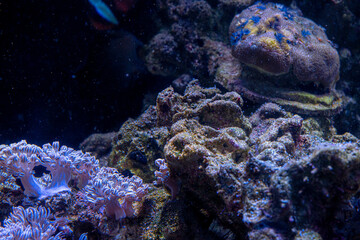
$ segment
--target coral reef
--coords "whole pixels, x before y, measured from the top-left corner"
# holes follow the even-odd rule
[[[355,226],[357,222],[359,197],[357,193],[360,182],[360,141],[349,133],[338,135],[329,118],[308,118],[288,112],[278,104],[268,103],[261,106],[249,116],[243,114],[244,101],[237,92],[222,92],[216,88],[202,88],[197,80],[189,83],[183,94],[176,93],[171,86],[159,93],[155,106],[150,106],[137,120],[131,119],[124,123],[114,140],[113,150],[108,158],[108,165],[120,168],[99,167],[96,159],[87,153],[60,146],[57,142],[40,147],[28,144],[24,141],[10,145],[0,145],[3,178],[9,178],[10,174],[22,179],[23,175],[19,169],[27,168],[33,181],[42,192],[35,198],[24,198],[20,191],[6,186],[2,188],[3,215],[7,215],[11,206],[21,205],[35,207],[43,204],[51,210],[54,216],[70,225],[73,230],[65,226],[57,231],[80,238],[123,239],[182,239],[191,236],[201,239],[304,239],[315,238],[319,239],[348,238],[356,236]],[[65,172],[70,171],[70,175],[65,174],[63,183],[50,188],[57,177],[56,169]],[[39,164],[50,171],[40,177],[32,171]],[[139,172],[144,178],[144,182],[139,176],[132,176],[132,172]],[[27,234],[25,230],[20,230],[20,234]],[[85,178],[82,169],[88,172]],[[69,175],[73,177],[69,186]],[[168,194],[162,187],[169,189]],[[61,189],[67,191],[52,191]]]
[[[2,207],[1,218],[8,215],[10,207],[15,207],[9,217],[4,223],[4,228],[0,228],[0,235],[5,239],[63,239],[74,236],[87,240],[87,234],[82,232],[73,232],[67,223],[72,227],[86,223],[93,223],[103,235],[117,234],[119,230],[114,223],[118,220],[135,216],[135,208],[140,208],[142,204],[133,202],[140,202],[147,192],[148,186],[142,183],[142,179],[136,176],[129,178],[121,176],[114,168],[99,168],[99,161],[88,153],[84,153],[65,146],[60,147],[58,141],[51,144],[44,144],[42,148],[24,141],[7,145],[0,145],[0,159],[2,175],[6,183],[2,185],[0,198]],[[13,186],[13,176],[21,181],[21,188]],[[113,224],[99,227],[101,221]],[[87,227],[84,231],[92,231]],[[23,194],[19,189],[24,188]],[[29,206],[25,210],[23,206]]]
[[[181,119],[198,118],[200,123],[216,128],[228,126],[243,127],[244,131],[248,133],[252,130],[249,122],[243,115],[240,107],[243,102],[240,96],[236,93],[229,93],[222,95],[218,89],[214,88],[205,89],[200,87],[198,81],[192,81],[188,86],[183,96],[175,92],[171,86],[159,93],[155,109],[152,105],[136,120],[128,120],[120,129],[110,160],[109,166],[118,168],[120,172],[128,170],[140,177],[146,182],[151,182],[155,180],[153,173],[156,170],[155,165],[155,160],[164,156],[163,149],[169,138],[171,125],[175,122]],[[132,152],[139,152],[146,157],[147,161],[140,162],[130,156],[137,156]]]
[[[55,142],[41,147],[23,141],[7,145],[0,145],[0,218],[4,223],[0,230],[0,238],[9,239],[154,239],[354,239],[359,238],[360,210],[360,141],[346,122],[340,132],[333,125],[343,117],[331,117],[342,110],[348,100],[354,109],[359,98],[347,99],[339,89],[354,96],[357,84],[349,77],[359,59],[358,34],[359,18],[358,3],[347,1],[293,1],[290,7],[278,3],[258,2],[251,6],[253,0],[158,0],[152,3],[154,12],[153,33],[146,32],[143,38],[146,42],[142,54],[148,70],[165,81],[170,77],[177,77],[172,86],[161,91],[154,102],[138,118],[126,120],[117,133],[95,134],[85,140],[78,151]],[[338,35],[334,20],[327,27],[316,14],[315,10],[328,5],[340,25],[350,31],[349,43]],[[335,45],[329,39],[340,44],[340,60]],[[345,74],[345,82],[339,81],[339,74]],[[353,114],[355,110],[348,109],[343,116]],[[330,30],[325,34],[324,28],[314,22],[322,24]],[[304,6],[315,6],[308,12]],[[340,62],[345,68],[339,70]]]
[[[206,209],[222,218],[221,212],[229,220],[236,221],[236,217],[242,205],[243,189],[242,183],[239,180],[242,174],[241,170],[237,168],[237,164],[242,165],[248,156],[249,148],[245,131],[238,127],[227,127],[217,130],[211,127],[202,125],[194,119],[188,120],[184,119],[177,122],[172,126],[171,132],[173,136],[169,141],[164,150],[166,159],[172,172],[181,179],[183,188],[195,195],[201,203],[206,205]],[[237,221],[238,227],[237,231],[241,231],[242,222]]]
[[[190,119],[194,118],[198,119],[199,123],[215,128],[220,128],[229,126],[238,127],[242,127],[247,134],[252,130],[249,122],[243,115],[241,108],[243,101],[238,93],[232,92],[221,94],[217,88],[203,88],[200,86],[198,81],[192,81],[188,86],[183,96],[180,95],[174,92],[173,88],[168,88],[159,93],[156,104],[157,114],[157,124],[160,125],[170,127],[176,122],[183,119]]]
[[[244,10],[244,7],[249,5],[252,1],[221,1],[217,4],[204,1],[174,1],[164,0],[157,2],[159,11],[160,20],[157,24],[160,31],[153,36],[146,46],[145,62],[150,72],[157,75],[176,77],[182,74],[189,74],[197,78],[202,83],[211,84],[215,81],[230,91],[236,91],[247,99],[257,103],[274,102],[284,107],[289,111],[303,114],[318,115],[334,115],[340,112],[349,101],[341,91],[335,90],[335,84],[339,79],[339,72],[340,60],[334,44],[327,37],[323,28],[303,16],[299,8],[292,8],[276,3],[258,3]],[[242,10],[244,11],[234,18],[231,25],[229,17]],[[196,16],[207,16],[206,27],[204,27],[202,18]],[[230,40],[226,27],[230,25]],[[266,70],[275,74],[262,74]],[[203,7],[197,9],[194,5]],[[256,69],[263,69],[259,73]],[[252,67],[242,64],[246,63]]]
[[[228,13],[226,9],[230,9],[235,5],[239,7],[246,5],[245,1],[221,1],[216,8],[213,3],[203,0],[190,1],[188,0],[175,1],[171,0],[160,0],[156,2],[159,19],[157,26],[159,30],[146,45],[145,49],[146,51],[145,62],[148,70],[152,73],[158,75],[176,77],[181,74],[189,74],[201,80],[205,80],[208,76],[208,60],[211,55],[211,51],[206,45],[206,41],[210,40],[221,43],[222,39],[226,40],[226,25],[223,18]]]
[[[335,84],[339,79],[340,60],[334,45],[327,37],[323,28],[312,21],[303,17],[300,9],[292,9],[280,4],[258,2],[235,16],[230,25],[229,31],[232,54],[244,64],[240,77],[235,79],[223,73],[224,78],[214,79],[228,89],[241,93],[247,98],[256,102],[274,102],[286,108],[286,110],[303,114],[318,115],[334,115],[343,109],[349,99],[345,97],[343,93],[335,90]]]
[[[173,200],[189,201],[199,207],[211,221],[217,222],[217,229],[227,229],[225,234],[236,238],[258,239],[260,237],[271,239],[303,238],[309,236],[328,238],[332,236],[339,236],[344,228],[352,228],[340,224],[337,216],[343,211],[349,211],[347,206],[357,192],[359,153],[359,140],[350,134],[337,135],[330,119],[322,117],[312,118],[305,118],[286,111],[277,104],[269,103],[263,105],[247,118],[243,113],[243,100],[236,92],[227,92],[223,94],[217,88],[202,88],[197,81],[192,81],[188,85],[183,95],[178,94],[170,87],[159,93],[155,108],[151,107],[136,120],[132,120],[132,126],[143,126],[139,129],[157,137],[155,129],[162,127],[168,129],[164,147],[156,150],[164,157],[146,165],[151,165],[157,187],[163,185],[170,190]],[[131,127],[120,129],[121,137],[133,132]],[[208,222],[209,232],[222,231],[213,229]],[[324,219],[332,226],[327,226]],[[148,231],[158,231],[153,225],[154,229]],[[160,169],[155,171],[154,165]],[[309,189],[305,183],[309,182]],[[310,187],[313,183],[317,187]],[[188,229],[185,224],[182,228]],[[129,149],[124,155],[129,154]]]

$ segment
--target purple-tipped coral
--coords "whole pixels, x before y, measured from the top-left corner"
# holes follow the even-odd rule
[[[295,11],[280,4],[268,3],[265,4],[260,2],[246,9],[242,12],[235,16],[230,26],[230,37],[233,55],[246,64],[268,73],[278,75],[287,73],[291,71],[299,82],[303,82],[308,81],[322,84],[326,88],[332,88],[339,77],[339,69],[340,65],[339,56],[336,50],[332,45],[325,33],[323,28],[319,26],[312,21],[301,16],[301,12]]]
[[[76,176],[75,181],[80,189],[85,186],[91,176],[95,175],[99,168],[99,163],[95,158],[86,153],[85,154],[80,151],[76,151],[63,145],[60,149],[59,142],[55,142],[52,144],[46,144],[41,148],[35,145],[29,144],[23,140],[23,141],[6,146],[0,149],[0,166],[6,171],[12,174],[16,177],[20,178],[22,184],[24,188],[24,194],[31,197],[46,198],[44,197],[52,196],[64,190],[70,190],[68,184],[72,176]],[[46,184],[42,181],[33,175],[33,168],[40,165],[45,167],[51,173],[51,181]]]
[[[42,194],[44,190],[44,186],[42,186],[38,180],[34,177],[33,172],[33,168],[38,165],[41,165],[41,160],[39,156],[42,149],[35,145],[27,144],[24,140],[18,143],[14,143],[9,146],[4,146],[0,151],[0,165],[4,170],[4,171],[12,174],[20,179],[24,188],[24,194],[30,196],[38,197]]]
[[[130,178],[124,177],[114,168],[103,167],[98,173],[80,193],[82,196],[82,201],[92,209],[99,213],[105,211],[107,216],[114,217],[118,220],[127,217],[135,216],[135,211],[132,204],[137,201],[141,201],[146,194],[147,193],[148,185],[144,184],[141,178],[134,176]]]
[[[67,185],[73,175],[73,177],[77,183],[77,187],[82,188],[86,185],[91,176],[95,175],[99,169],[99,165],[98,161],[92,156],[88,153],[84,153],[65,146],[60,147],[59,142],[55,142],[52,144],[47,144],[43,145],[43,151],[41,155],[43,163],[51,173],[52,177],[52,182],[49,188],[59,188],[70,189]]]
[[[169,179],[170,175],[170,171],[168,165],[165,161],[165,159],[157,159],[156,161],[155,159],[155,164],[158,168],[159,166],[159,171],[156,170],[154,174],[155,174],[156,180],[155,182],[154,180],[154,184],[161,185],[159,184],[163,184]]]
[[[11,216],[4,221],[4,227],[0,227],[0,239],[13,240],[27,240],[31,239],[38,240],[61,240],[64,233],[61,231],[54,235],[56,232],[58,227],[66,226],[66,222],[61,219],[56,219],[50,212],[47,208],[42,207],[36,208],[30,207],[25,209],[21,206],[19,207],[15,207],[10,215]]]

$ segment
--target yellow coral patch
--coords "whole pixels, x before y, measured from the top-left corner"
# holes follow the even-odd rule
[[[263,27],[261,26],[255,26],[253,21],[251,19],[245,26],[244,28],[249,30],[250,31],[249,35],[257,35],[262,32],[263,32]]]
[[[281,46],[285,51],[289,51],[290,50],[290,46],[287,42],[288,39],[286,39],[284,38],[281,44]]]
[[[280,46],[276,39],[275,39],[268,37],[263,37],[259,39],[259,42],[261,42],[263,46],[267,49],[280,52],[281,50]]]

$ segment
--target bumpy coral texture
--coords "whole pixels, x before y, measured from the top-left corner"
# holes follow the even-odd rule
[[[89,154],[80,152],[65,146],[60,147],[59,142],[55,142],[52,144],[46,144],[41,148],[35,145],[29,144],[24,140],[17,143],[14,143],[8,146],[3,145],[0,151],[0,166],[1,168],[19,178],[24,188],[24,194],[31,197],[37,197],[40,199],[57,194],[62,191],[69,191],[71,190],[68,184],[73,177],[77,187],[81,188],[86,185],[91,176],[95,175],[99,168],[98,160]],[[50,172],[51,180],[48,174],[41,178],[34,177],[34,168],[37,166],[44,166]]]
[[[55,236],[55,234],[59,227],[65,226],[66,222],[61,219],[55,219],[54,217],[47,208],[41,207],[36,208],[30,207],[25,209],[21,206],[19,207],[15,207],[9,217],[4,222],[4,227],[0,227],[0,238],[7,240],[26,240],[30,239],[43,240],[61,240],[64,233],[63,231],[58,232]]]
[[[308,81],[321,84],[326,88],[331,88],[339,78],[339,70],[340,66],[338,53],[329,40],[326,35],[323,28],[312,21],[301,16],[301,12],[290,9],[281,4],[267,3],[258,3],[246,9],[234,17],[229,30],[231,43],[234,56],[244,63],[260,70],[271,74],[280,75],[292,71],[298,81],[303,82]]]
[[[195,81],[189,84],[184,96],[174,93],[172,88],[166,89],[159,94],[157,101],[157,109],[158,123],[171,126],[170,133],[172,137],[167,143],[164,149],[165,158],[172,175],[181,179],[181,185],[185,192],[190,191],[212,212],[218,214],[219,218],[228,221],[236,222],[238,227],[236,231],[240,234],[244,231],[244,227],[237,215],[242,208],[243,188],[240,180],[242,173],[237,165],[244,165],[250,149],[248,145],[248,134],[252,131],[248,120],[242,113],[243,100],[236,92],[221,94],[217,88],[202,89]]]
[[[132,176],[131,178],[123,177],[116,169],[103,167],[98,173],[79,194],[81,201],[84,201],[84,206],[90,206],[90,208],[97,212],[105,212],[107,216],[116,218],[117,220],[122,218],[134,216],[135,212],[133,207],[133,203],[141,200],[147,194],[148,185],[142,183],[142,179],[136,176]]]

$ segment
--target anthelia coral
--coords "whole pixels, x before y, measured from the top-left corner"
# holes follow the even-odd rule
[[[94,157],[87,153],[84,153],[65,146],[60,147],[59,142],[54,142],[51,144],[46,144],[41,148],[38,146],[29,144],[25,140],[6,146],[3,145],[0,149],[0,167],[5,171],[10,173],[21,180],[21,182],[24,188],[24,194],[31,197],[46,198],[44,197],[52,196],[64,190],[71,190],[68,184],[72,177],[74,177],[75,182],[79,188],[84,187],[87,183],[91,176],[95,175],[99,168],[99,163]],[[50,173],[51,177],[51,181],[44,181],[34,176],[34,166],[44,166]]]
[[[110,217],[114,217],[118,220],[127,217],[131,217],[135,215],[135,211],[133,207],[133,202],[141,201],[146,194],[148,189],[148,185],[143,183],[141,177],[133,176],[130,178],[124,177],[114,168],[103,167],[94,178],[90,180],[88,185],[78,194],[82,196],[82,201],[94,211],[104,213]]]
[[[50,213],[49,209],[42,207],[35,208],[31,207],[25,209],[21,206],[13,208],[13,211],[8,218],[4,220],[3,227],[0,227],[0,239],[11,240],[27,240],[31,239],[38,240],[61,240],[65,232],[61,231],[55,235],[59,228],[66,227],[66,222],[62,219],[57,219]]]

